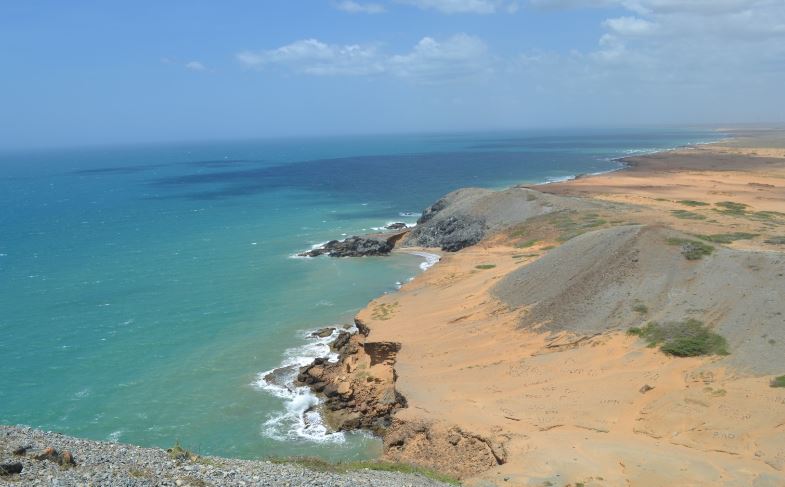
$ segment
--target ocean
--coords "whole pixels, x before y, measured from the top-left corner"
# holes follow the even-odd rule
[[[272,387],[260,379],[269,370],[326,353],[326,341],[307,338],[309,332],[327,325],[347,323],[371,299],[418,275],[429,263],[427,254],[355,259],[295,258],[295,254],[330,239],[371,232],[391,222],[414,223],[422,210],[448,191],[467,186],[498,187],[524,182],[542,182],[617,169],[619,157],[719,139],[722,135],[708,130],[682,129],[611,130],[607,129],[313,138],[297,138],[0,152],[0,423],[27,425],[81,437],[168,448],[177,441],[199,453],[247,458],[304,455],[334,459],[367,458],[380,452],[379,441],[363,433],[329,433],[316,416],[303,414],[317,399],[306,391]]]

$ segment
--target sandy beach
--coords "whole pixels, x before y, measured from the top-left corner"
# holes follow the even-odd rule
[[[370,329],[366,341],[400,344],[392,374],[380,372],[406,399],[407,406],[396,411],[385,441],[387,458],[424,464],[462,477],[467,485],[785,485],[785,389],[770,387],[771,377],[785,373],[785,303],[783,299],[785,263],[785,138],[780,132],[750,132],[728,141],[627,159],[628,168],[613,173],[540,186],[507,190],[526,193],[525,202],[548,197],[580,200],[582,207],[554,211],[496,228],[479,243],[454,253],[442,252],[442,261],[399,291],[374,300],[357,318]],[[729,356],[674,357],[627,333],[627,329],[653,321],[673,321],[688,318],[698,319],[729,340]],[[711,236],[712,254],[696,261],[686,260],[670,242],[698,236]],[[352,366],[339,381],[352,381]]]

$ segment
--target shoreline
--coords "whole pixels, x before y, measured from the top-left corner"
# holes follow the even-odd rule
[[[342,443],[346,440],[341,431],[331,432],[322,423],[322,418],[313,414],[325,401],[319,398],[321,391],[306,391],[307,387],[297,383],[296,374],[291,374],[283,390],[278,390],[282,386],[274,384],[264,384],[264,377],[269,376],[279,370],[288,369],[297,364],[301,369],[313,364],[313,360],[322,358],[331,363],[337,363],[339,359],[329,346],[338,336],[333,336],[317,344],[327,348],[328,354],[307,354],[298,356],[301,360],[293,362],[285,359],[278,367],[259,373],[255,386],[287,401],[286,410],[282,417],[290,416],[293,409],[299,413],[297,437],[321,443],[328,442]],[[577,180],[620,172],[633,167],[632,159],[694,148],[707,145],[714,145],[733,140],[733,137],[725,137],[716,141],[697,142],[679,146],[653,150],[617,157],[609,160],[618,163],[619,167],[596,173],[571,175],[557,180],[536,183],[533,187],[562,184]],[[441,256],[437,254],[405,248],[400,248],[396,245],[393,252],[420,256],[426,259],[419,266],[424,273],[440,261]],[[396,231],[383,231],[387,226],[396,222],[391,221],[381,227],[373,227],[380,233],[370,235],[383,237],[395,235]],[[288,355],[290,351],[309,349],[316,345],[307,343],[287,350],[283,354]],[[328,241],[310,246],[310,250],[324,248]],[[304,339],[313,339],[313,333],[319,330],[305,331]],[[395,283],[398,289],[417,278],[413,275],[407,282]],[[295,253],[291,258],[315,258]],[[414,229],[417,225],[407,223],[406,231]],[[332,324],[325,327],[335,327],[336,333],[341,326]],[[358,333],[357,327],[352,325],[353,335]],[[285,439],[279,435],[267,435],[273,438]],[[272,419],[264,424],[269,431],[270,425]],[[504,189],[517,187],[513,185]]]

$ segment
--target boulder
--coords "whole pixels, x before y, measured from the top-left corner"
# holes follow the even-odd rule
[[[264,376],[264,381],[270,384],[288,388],[290,382],[296,371],[296,364],[283,367],[277,368]]]
[[[0,464],[0,476],[6,476],[16,474],[20,474],[23,469],[23,464],[19,462],[12,462],[8,463]]]
[[[323,392],[324,395],[329,398],[335,397],[339,395],[338,388],[335,384],[328,384],[328,385],[324,387]]]
[[[69,450],[66,450],[60,455],[59,462],[62,466],[72,466],[76,465],[73,455]]]
[[[328,337],[334,332],[335,328],[333,327],[326,327],[315,331],[311,333],[310,334],[309,336],[313,338],[324,338]]]
[[[351,335],[349,332],[342,331],[334,341],[331,345],[332,349],[337,351],[341,351],[349,342]]]

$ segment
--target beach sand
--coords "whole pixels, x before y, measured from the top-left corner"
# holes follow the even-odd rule
[[[769,387],[772,374],[749,370],[729,358],[709,357],[678,358],[666,355],[616,326],[590,333],[522,326],[521,321],[534,306],[513,306],[498,297],[499,282],[567,243],[534,225],[536,241],[512,228],[456,253],[445,253],[440,263],[395,293],[379,297],[357,316],[370,330],[368,341],[400,343],[395,365],[397,389],[409,404],[394,415],[400,424],[423,424],[421,440],[386,444],[388,458],[430,465],[462,476],[467,485],[785,485],[785,389]],[[780,133],[751,134],[730,141],[627,159],[628,168],[612,173],[534,187],[535,191],[614,203],[589,216],[591,231],[631,224],[702,235],[745,233],[754,235],[725,244],[713,244],[718,250],[705,267],[726,255],[731,259],[747,259],[745,253],[779,267],[785,246],[776,242],[785,232],[785,162],[785,140]],[[784,340],[759,330],[782,330],[782,295],[785,283],[775,271],[761,286],[774,292],[765,314],[742,310],[734,319],[767,320],[765,328],[751,322],[730,345],[756,339],[761,343],[738,345],[750,356],[767,346],[785,358]],[[461,437],[442,444],[428,435],[450,430],[473,434],[501,452],[497,462],[473,469],[459,466]],[[731,289],[708,312],[707,323],[722,323],[735,309],[736,297],[755,290]],[[620,322],[640,314],[636,324],[647,322],[649,312],[623,310],[612,315]],[[664,294],[666,308],[691,297]],[[722,268],[714,264],[712,277],[724,278]],[[775,371],[780,362],[768,359],[765,366]],[[741,298],[739,306],[759,307]]]

